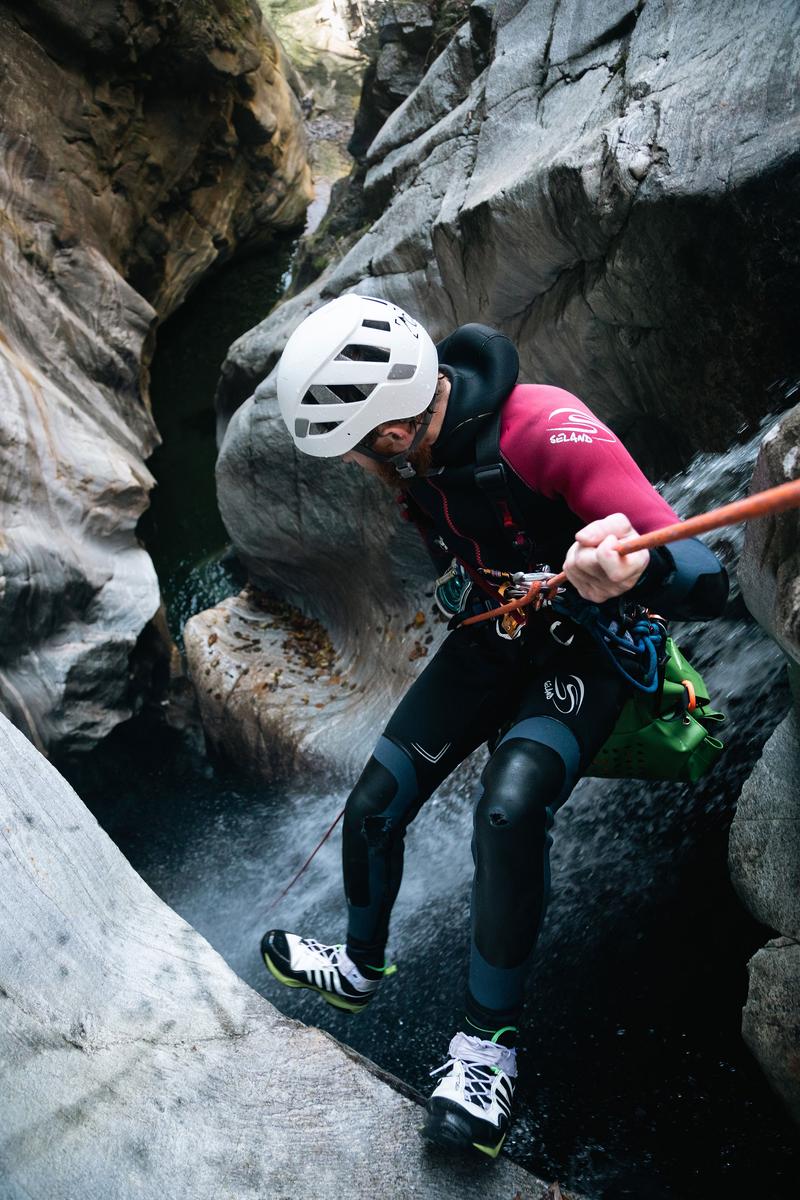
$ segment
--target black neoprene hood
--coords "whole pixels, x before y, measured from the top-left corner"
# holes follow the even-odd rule
[[[463,461],[470,452],[481,421],[497,410],[516,384],[519,372],[519,358],[516,348],[506,336],[491,328],[477,323],[470,323],[460,327],[436,346],[440,371],[451,381],[451,390],[442,428],[434,446],[434,460],[440,465]]]

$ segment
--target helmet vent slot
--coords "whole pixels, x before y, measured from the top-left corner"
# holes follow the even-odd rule
[[[375,384],[335,384],[331,386],[318,384],[312,386],[306,394],[303,403],[309,405],[340,404],[344,405],[360,403],[374,390]]]
[[[413,378],[416,369],[413,364],[407,364],[397,363],[392,366],[387,377],[390,380],[400,380]]]
[[[349,344],[343,348],[334,361],[344,361],[387,363],[390,359],[390,351],[383,347],[368,345]]]
[[[385,321],[366,319],[362,321],[362,327],[389,332],[391,331],[391,327],[389,323]]]

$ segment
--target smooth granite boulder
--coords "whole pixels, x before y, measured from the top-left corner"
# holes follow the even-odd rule
[[[763,755],[743,788],[730,833],[729,866],[735,888],[753,916],[781,935],[754,956],[750,964],[750,988],[743,1016],[743,1035],[769,1080],[800,1123],[800,514],[797,509],[748,523],[738,575],[746,605],[786,653],[794,696],[793,709],[765,745]],[[783,416],[765,435],[753,475],[752,491],[758,491],[800,478],[800,404]]]
[[[800,673],[800,509],[796,509],[748,523],[743,553],[738,570],[739,582],[748,607],[762,626],[768,630]],[[751,491],[759,491],[800,478],[800,403],[779,420],[765,436],[753,476]]]
[[[136,874],[64,780],[19,731],[0,715],[0,861],[4,880],[0,895],[0,1194],[4,1200],[161,1200],[199,1200],[251,1196],[280,1200],[337,1193],[345,1176],[351,1195],[482,1200],[546,1200],[548,1189],[532,1175],[502,1158],[492,1165],[432,1150],[417,1136],[422,1112],[406,1088],[327,1035],[286,1018],[239,979],[202,937],[156,896]]]
[[[730,832],[729,865],[733,883],[750,912],[763,924],[800,943],[800,722],[795,711],[791,711],[766,743],[762,756],[743,788]],[[797,993],[800,998],[800,976]]]
[[[300,765],[350,777],[360,771],[388,715],[446,631],[433,602],[433,568],[416,529],[400,520],[393,493],[356,467],[296,454],[280,417],[271,380],[233,415],[217,465],[217,485],[221,513],[255,588],[189,620],[184,631],[188,668],[197,689],[206,736],[240,763],[271,779]],[[334,648],[335,662],[323,668],[293,670],[291,617],[270,616],[256,594],[260,590],[286,601],[321,622]],[[283,670],[279,689],[269,687],[276,669]]]
[[[771,1085],[784,1101],[796,1122],[800,1125],[800,1002],[800,944],[791,938],[779,938],[769,941],[749,962],[749,988],[747,1002],[743,1011],[742,1032],[745,1040],[764,1071]]]
[[[0,707],[42,750],[59,753],[89,749],[134,711],[149,683],[137,660],[160,601],[156,572],[134,533],[154,481],[144,463],[158,442],[147,395],[147,369],[157,323],[177,307],[205,271],[242,248],[264,244],[276,230],[296,227],[311,196],[304,127],[281,51],[250,0],[224,5],[177,5],[168,0],[90,4],[82,0],[1,1],[0,6],[0,426]]]

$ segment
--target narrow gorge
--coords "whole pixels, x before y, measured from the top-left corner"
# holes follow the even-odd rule
[[[721,767],[696,786],[584,779],[554,827],[553,894],[526,1014],[518,1116],[497,1163],[460,1160],[419,1141],[420,1105],[464,984],[472,812],[484,751],[438,790],[409,830],[406,872],[389,945],[399,970],[375,1005],[355,1021],[267,977],[257,943],[270,922],[337,940],[344,934],[338,832],[279,904],[277,898],[332,822],[393,708],[444,638],[426,551],[384,486],[339,462],[296,454],[277,411],[275,368],[291,331],[319,305],[350,290],[400,303],[437,338],[474,320],[504,331],[520,349],[521,379],[566,387],[597,410],[683,517],[793,478],[800,468],[800,363],[796,347],[800,206],[800,19],[791,1],[584,0],[201,0],[0,0],[0,381],[3,481],[0,497],[0,740],[3,760],[0,916],[0,1198],[146,1195],[298,1197],[348,1186],[356,1195],[494,1197],[587,1200],[790,1199],[796,1186],[800,1111],[800,597],[797,510],[708,538],[734,581],[724,618],[675,630],[728,719]]]

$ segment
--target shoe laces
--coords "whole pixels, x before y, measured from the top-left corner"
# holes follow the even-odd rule
[[[321,943],[312,938],[301,938],[302,943],[312,952],[319,953],[346,978],[361,990],[374,990],[380,981],[366,978],[350,958],[343,943],[330,945]],[[382,969],[382,977],[387,977],[396,973],[397,969],[395,964],[389,964]]]
[[[309,950],[315,953],[319,953],[329,961],[332,966],[339,966],[339,954],[343,948],[342,944],[333,945],[323,944],[312,938],[302,938],[301,941]]]
[[[490,1068],[494,1071],[501,1070],[512,1079],[517,1076],[516,1050],[493,1042],[480,1039],[458,1031],[451,1041],[448,1050],[450,1059],[429,1073],[433,1076],[460,1062],[464,1069],[465,1081],[472,1082],[485,1081],[487,1074],[485,1068]]]

